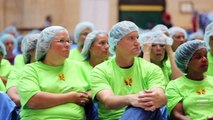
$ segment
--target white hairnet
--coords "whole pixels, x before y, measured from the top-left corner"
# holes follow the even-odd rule
[[[35,34],[29,34],[24,37],[22,41],[22,49],[21,47],[24,58],[25,63],[29,63],[30,61],[31,55],[33,51],[34,51],[36,47],[37,41],[39,39],[40,35],[39,33]]]
[[[139,42],[140,40],[141,45],[149,43],[159,44],[166,45],[172,45],[173,43],[173,39],[172,39],[168,37],[161,31],[157,30],[157,31],[145,33],[140,35],[139,38]]]
[[[4,44],[0,41],[0,52],[3,56],[3,57],[7,54],[6,51]]]
[[[17,37],[19,34],[16,27],[12,25],[7,27],[3,30],[3,34],[10,34],[14,36],[15,37]]]
[[[172,26],[169,30],[169,34],[172,39],[174,35],[181,32],[182,33],[184,34],[185,39],[187,39],[187,33],[186,32],[183,28],[175,26],[173,28]]]
[[[14,44],[16,43],[15,37],[13,35],[9,34],[5,33],[7,34],[3,34],[0,39],[1,42],[4,43],[5,43],[6,40],[9,39],[13,40]]]
[[[40,36],[40,37],[37,42],[36,50],[36,54],[35,57],[37,61],[39,61],[44,58],[49,48],[51,43],[52,43],[52,41],[58,32],[62,31],[63,30],[67,31],[64,27],[60,26],[52,26],[48,27],[41,31]]]
[[[209,45],[210,37],[211,36],[213,36],[213,22],[209,24],[208,24],[205,30],[204,39],[205,43],[206,42],[208,50],[210,50],[211,49]],[[213,48],[212,47],[212,49],[213,49]]]
[[[96,40],[98,35],[103,34],[109,35],[105,32],[100,30],[96,30],[88,34],[85,40],[83,48],[81,52],[81,53],[83,56],[85,60],[89,59],[90,55],[89,50],[94,41]]]
[[[137,25],[134,23],[130,21],[121,21],[114,25],[109,33],[109,46],[110,46],[109,50],[112,55],[116,54],[115,53],[115,47],[120,40],[125,36],[130,33],[135,31],[139,33],[139,29]]]
[[[188,41],[190,41],[194,40],[198,37],[203,37],[203,34],[200,32],[193,32],[195,33],[191,33],[188,38]]]
[[[192,40],[194,41],[189,41],[180,45],[175,52],[175,61],[177,66],[183,73],[187,73],[187,66],[190,60],[196,51],[201,48],[205,48],[207,49],[206,43],[204,41],[198,40]]]
[[[169,33],[169,32],[168,28],[164,25],[163,24],[159,24],[152,28],[152,31],[159,31],[159,30],[163,32],[163,33],[167,33],[165,32]]]
[[[80,22],[80,23],[76,25],[74,32],[74,39],[75,43],[78,43],[79,37],[82,31],[84,31],[86,29],[91,29],[93,31],[95,28],[94,24],[90,22]]]

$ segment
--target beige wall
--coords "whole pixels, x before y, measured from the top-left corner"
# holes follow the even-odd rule
[[[167,0],[167,11],[171,14],[172,18],[172,21],[174,25],[180,26],[187,29],[191,29],[192,27],[191,21],[192,15],[192,14],[188,13],[190,14],[185,14],[180,12],[180,3],[187,1],[192,2],[193,8],[198,11],[204,11],[206,12],[213,11],[213,6],[212,8],[213,2],[212,0]]]
[[[4,5],[0,4],[2,7],[0,5],[0,14],[2,19],[0,19],[0,23],[2,23],[0,27],[0,31],[1,30],[5,27],[11,24],[15,24],[18,28],[39,28],[43,26],[44,24],[45,19],[46,15],[52,15],[53,19],[53,25],[60,25],[65,26],[72,32],[74,25],[78,23],[79,21],[79,0],[29,0],[0,0],[0,3],[4,3]]]
[[[61,25],[67,27],[69,31],[73,33],[74,28],[77,23],[88,18],[80,16],[82,12],[81,5],[81,0],[0,0],[0,30],[7,26],[11,24],[15,24],[19,28],[38,28],[43,26],[45,20],[45,16],[49,14],[53,15],[53,25]],[[213,6],[212,8],[213,0],[167,0],[167,10],[172,16],[172,20],[173,24],[189,29],[191,28],[191,20],[192,14],[184,14],[180,12],[179,3],[186,1],[191,1],[195,10],[202,11],[207,11],[205,12],[213,11]],[[118,0],[101,0],[105,3],[108,1],[108,9],[104,9],[109,11],[107,12],[105,11],[107,17],[103,17],[107,19],[105,25],[101,22],[95,23],[96,24],[100,24],[99,27],[102,28],[110,29],[112,25],[118,21]],[[100,20],[100,17],[97,19],[94,14],[94,21]],[[94,8],[87,8],[89,9],[95,9]],[[98,11],[93,12],[96,14]],[[100,3],[100,1],[96,0]]]

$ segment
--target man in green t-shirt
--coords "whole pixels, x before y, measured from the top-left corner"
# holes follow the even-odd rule
[[[91,73],[91,86],[93,95],[93,99],[97,102],[99,107],[98,109],[99,119],[109,120],[113,119],[138,119],[143,120],[152,118],[158,120],[162,118],[159,108],[166,104],[166,97],[164,91],[165,86],[165,82],[163,74],[159,67],[140,58],[135,56],[138,56],[140,52],[140,44],[138,40],[138,28],[133,22],[127,21],[123,21],[114,25],[111,30],[109,34],[109,40],[110,50],[111,54],[115,54],[115,57],[96,66]]]

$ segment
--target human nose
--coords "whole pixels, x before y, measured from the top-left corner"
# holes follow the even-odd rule
[[[185,37],[183,36],[184,37],[180,37],[180,41],[183,42],[185,42]]]
[[[207,62],[208,60],[208,58],[204,56],[203,56],[201,60],[203,61],[201,62]]]

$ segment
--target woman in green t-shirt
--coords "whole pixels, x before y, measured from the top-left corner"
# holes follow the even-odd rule
[[[172,81],[168,84],[166,89],[166,93],[168,100],[167,106],[169,114],[172,119],[182,119],[187,120],[191,119],[196,120],[205,120],[209,117],[213,117],[213,100],[212,102],[213,96],[213,81],[212,83],[213,78],[212,76],[208,76],[204,75],[208,68],[207,50],[206,45],[204,41],[197,40],[193,40],[183,44],[179,46],[175,53],[175,61],[178,67],[185,75]]]
[[[206,28],[204,37],[204,41],[206,42],[208,50],[209,50],[207,54],[209,62],[209,64],[207,72],[204,74],[208,75],[213,76],[213,22],[209,24]]]
[[[41,34],[30,34],[28,35],[27,35],[23,38],[22,43],[22,49],[21,47],[23,54],[22,52],[23,62],[24,64],[28,64],[34,62],[35,62],[35,50],[37,41],[40,35]],[[24,66],[20,67],[15,67],[15,65],[11,71],[10,76],[9,74],[7,85],[6,84],[7,93],[9,96],[17,106],[20,106],[20,100],[18,95],[17,86],[17,85],[22,73],[21,73]]]
[[[166,34],[162,32],[164,31],[154,30],[156,31],[151,31],[140,35],[139,39],[142,45],[143,58],[148,61],[157,65],[161,68],[164,74],[167,85],[168,84],[170,80],[176,79],[177,78],[183,75],[179,69],[177,67],[174,60],[174,54],[172,49],[171,46],[173,42],[173,40],[165,35]],[[165,62],[169,60],[170,65],[167,65]]]
[[[4,91],[5,93],[6,88],[5,90],[5,85],[7,81],[7,78],[9,74],[10,68],[11,65],[10,65],[9,61],[8,61],[4,59],[3,59],[6,54],[6,50],[4,45],[0,40],[0,91]]]
[[[85,114],[83,107],[89,100],[90,95],[89,93],[90,87],[85,74],[82,66],[78,62],[67,59],[69,55],[71,41],[70,40],[68,32],[64,27],[58,26],[52,26],[44,29],[40,34],[41,34],[37,42],[35,58],[36,58],[37,62],[32,63],[25,66],[23,72],[22,77],[18,84],[18,91],[21,103],[22,108],[20,116],[22,120],[39,120],[37,119],[54,120],[83,119],[85,118],[84,114]]]

